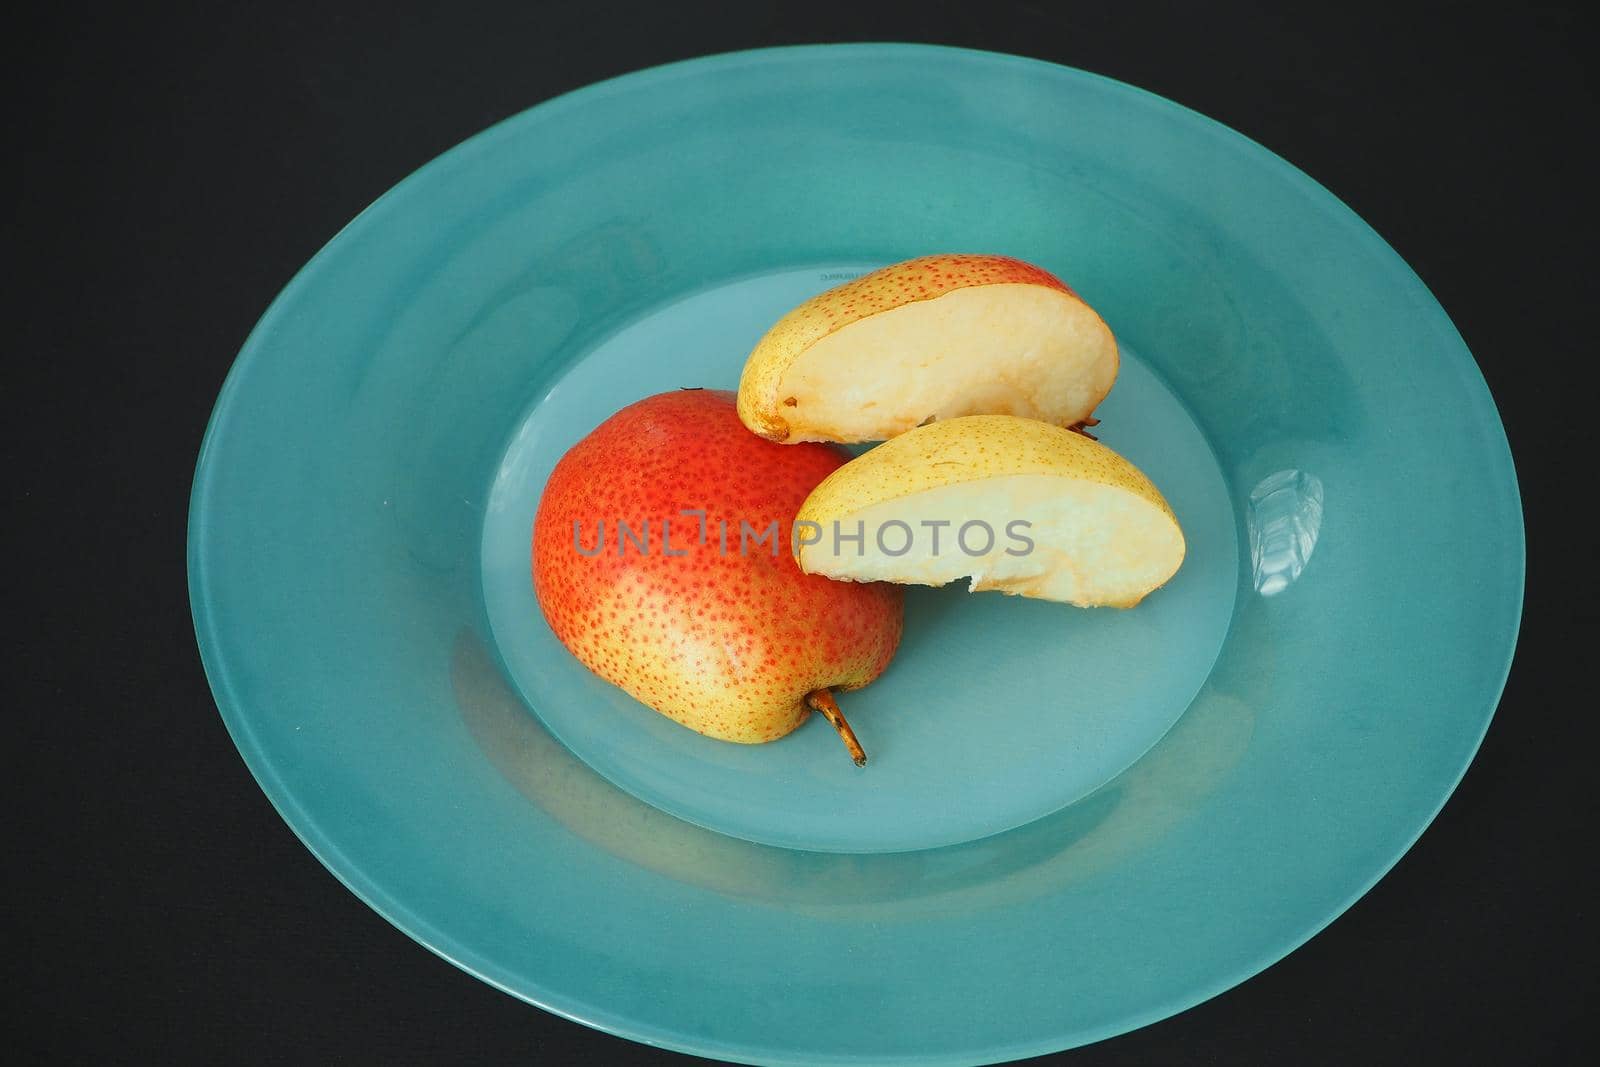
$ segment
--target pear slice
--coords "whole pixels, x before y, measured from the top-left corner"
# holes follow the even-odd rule
[[[738,393],[739,417],[751,431],[778,442],[857,442],[885,440],[928,421],[974,414],[1013,414],[1067,426],[1087,421],[1115,382],[1119,358],[1115,339],[1102,318],[1055,275],[1021,260],[996,255],[954,254],[922,257],[883,268],[821,294],[790,311],[767,332],[746,360]]]
[[[937,585],[970,576],[972,591],[997,589],[1007,593],[1090,606],[1131,607],[1175,575],[1185,555],[1185,539],[1171,508],[1146,476],[1112,449],[1065,428],[1009,415],[975,415],[930,423],[887,441],[834,471],[812,491],[797,513],[793,542],[801,570],[839,580]]]

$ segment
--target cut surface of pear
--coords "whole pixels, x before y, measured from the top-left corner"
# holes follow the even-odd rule
[[[810,494],[797,515],[796,558],[802,570],[840,580],[940,585],[970,576],[972,591],[991,590],[1088,606],[1131,607],[1175,575],[1185,555],[1184,536],[1167,502],[1144,474],[1110,448],[1063,428],[1013,416],[984,414],[931,423],[888,441],[835,471]]]
[[[1001,256],[952,255],[927,257],[887,267],[822,294],[789,312],[761,339],[746,362],[739,390],[739,416],[752,431],[776,441],[884,441],[932,419],[945,420],[971,414],[1012,414],[1067,426],[1087,419],[1112,386],[1119,366],[1115,337],[1100,316],[1059,279],[1031,264]]]

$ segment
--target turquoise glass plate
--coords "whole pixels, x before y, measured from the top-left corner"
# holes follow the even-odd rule
[[[424,945],[495,986],[566,1017],[640,1041],[732,1060],[794,1064],[996,1062],[1094,1041],[1178,1012],[1258,972],[1315,933],[1375,882],[1418,836],[1457,783],[1490,721],[1516,641],[1524,563],[1519,497],[1504,431],[1469,351],[1419,279],[1360,219],[1307,177],[1256,144],[1168,101],[1105,79],[1031,60],[929,46],[869,45],[784,49],[714,57],[633,74],[545,103],[470,140],[408,178],[349,225],[289,284],[248,340],[219,398],[197,470],[188,535],[191,596],[201,651],[224,719],[251,769],[295,833],[361,898]],[[1077,287],[1117,331],[1125,370],[1104,410],[1104,438],[1146,468],[1172,499],[1192,546],[1181,575],[1134,612],[1091,612],[952,589],[912,591],[904,647],[882,680],[847,701],[874,761],[859,772],[818,723],[766,747],[723,746],[677,727],[587,675],[543,628],[527,576],[527,530],[543,477],[561,451],[622,403],[677,385],[732,387],[749,344],[788,304],[871,266],[934,251],[997,251],[1040,263]]]

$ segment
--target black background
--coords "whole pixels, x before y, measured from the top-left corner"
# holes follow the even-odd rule
[[[1573,12],[1557,5],[1483,15],[1454,5],[1320,6],[1290,13],[1265,4],[986,3],[892,9],[869,5],[445,6],[412,9],[291,3],[108,13],[61,5],[30,30],[11,25],[12,168],[22,181],[11,212],[4,391],[8,518],[6,715],[8,1044],[36,1057],[83,1061],[490,1062],[692,1062],[580,1028],[488,988],[414,944],[345,891],[290,834],[245,769],[218,719],[195,652],[184,579],[184,524],[192,467],[210,407],[238,345],[279,288],[339,227],[406,173],[484,126],[573,87],[663,61],[774,43],[910,39],[1016,52],[1101,72],[1163,94],[1236,128],[1306,170],[1357,210],[1411,263],[1457,323],[1496,395],[1518,463],[1529,533],[1529,594],[1517,663],[1481,755],[1433,827],[1382,883],[1309,945],[1237,989],[1158,1025],[1058,1058],[1065,1063],[1552,1061],[1585,1044],[1591,940],[1592,753],[1581,742],[1595,703],[1575,681],[1596,636],[1592,536],[1576,509],[1593,495],[1590,405],[1593,209],[1593,85],[1583,59],[1594,49]]]

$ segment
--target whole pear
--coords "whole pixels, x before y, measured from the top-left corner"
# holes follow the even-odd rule
[[[707,736],[742,743],[770,742],[795,730],[814,709],[835,725],[858,764],[866,759],[831,694],[867,685],[887,667],[902,631],[902,594],[894,584],[837,582],[802,572],[792,556],[791,522],[811,491],[850,457],[833,447],[817,444],[783,446],[757,436],[741,425],[732,392],[686,389],[652,396],[618,411],[570,449],[556,465],[541,496],[532,535],[532,581],[545,618],[560,641],[591,670],[664,715]]]

